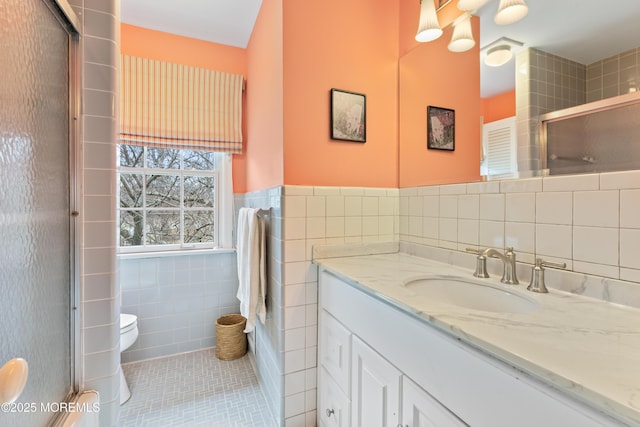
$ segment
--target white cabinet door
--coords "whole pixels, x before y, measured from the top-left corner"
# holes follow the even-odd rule
[[[352,339],[352,373],[351,377],[352,427],[397,427],[399,422],[401,373],[393,366],[354,335]]]
[[[349,396],[350,371],[351,354],[350,351],[350,344],[351,332],[325,311],[321,309],[319,323],[319,338],[320,364],[326,368],[328,372],[346,395]]]
[[[406,377],[403,377],[402,386],[402,415],[403,421],[401,425],[404,427],[459,427],[467,425],[444,407],[432,397],[418,386]]]
[[[327,427],[348,427],[350,420],[350,404],[349,400],[328,373],[325,368],[319,367],[318,399],[317,416],[319,425]]]

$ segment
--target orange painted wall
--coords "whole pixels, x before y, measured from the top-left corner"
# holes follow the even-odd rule
[[[284,184],[307,185],[385,187],[397,188],[397,76],[399,0],[326,0],[318,2],[302,1],[284,2],[283,36],[284,46]],[[329,92],[332,87],[366,94],[367,140],[365,144],[331,140],[329,130]]]
[[[426,105],[424,101],[415,106],[420,117],[409,118],[421,126],[417,134],[412,136],[399,128],[398,108],[400,99],[405,99],[398,86],[398,58],[407,51],[410,57],[417,46],[414,38],[419,12],[419,2],[407,0],[328,0],[321,2],[271,0],[263,2],[248,48],[238,49],[122,24],[122,53],[242,73],[248,77],[245,95],[245,151],[243,155],[234,155],[234,192],[243,193],[285,184],[341,186],[394,187],[472,178],[452,174],[468,162],[477,162],[479,147],[472,156],[460,141],[479,139],[480,97],[470,97],[470,93],[479,93],[479,78],[463,82],[453,77],[474,68],[479,77],[479,64],[468,59],[479,56],[477,50],[457,55],[446,52],[447,34],[431,46],[434,50],[431,59],[420,63],[420,90],[429,92],[432,105],[456,106],[456,151],[442,161],[443,153],[425,153]],[[332,87],[367,94],[367,142],[363,144],[331,140],[329,136],[329,92]],[[440,23],[444,27],[459,14],[454,0],[440,12]],[[414,139],[413,146],[398,148],[407,138]],[[402,117],[407,111],[407,103],[400,105]],[[409,72],[401,66],[401,73]]]
[[[479,48],[477,44],[473,49],[463,53],[453,53],[448,51],[447,46],[451,38],[452,28],[448,27],[440,38],[433,42],[421,44],[402,57],[400,61],[400,104],[399,109],[400,123],[399,142],[400,148],[399,187],[406,187],[433,184],[475,181],[480,179],[479,171],[480,133],[480,105]],[[427,125],[426,112],[428,105],[455,109],[455,151],[427,150],[426,145]],[[473,17],[472,23],[475,40],[479,40],[479,20]],[[417,22],[419,9],[415,8],[415,22]]]
[[[246,192],[253,191],[284,184],[284,152],[283,87],[283,47],[282,18],[283,0],[262,1],[261,9],[248,46],[248,84],[247,88],[248,128],[248,143],[246,147]]]
[[[482,99],[482,115],[484,119],[484,123],[488,123],[510,117],[515,116],[516,112],[516,94],[515,89],[511,91],[496,95],[490,98],[486,98]]]
[[[247,76],[247,55],[245,49],[237,48],[162,32],[121,23],[121,54],[142,57],[228,72]],[[240,156],[233,155],[233,166],[234,192],[243,192],[246,186],[245,181],[246,173],[244,163]],[[243,131],[244,139],[248,144],[247,131],[247,117],[246,112],[243,118]]]

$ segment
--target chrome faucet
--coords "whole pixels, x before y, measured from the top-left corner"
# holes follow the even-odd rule
[[[504,254],[493,248],[489,248],[479,251],[470,248],[466,250],[478,254],[475,273],[474,271],[474,277],[487,278],[489,277],[486,265],[486,259],[489,257],[494,257],[503,261],[504,266],[503,275],[500,282],[507,284],[518,284],[519,282],[516,275],[516,255],[512,247],[507,247]]]
[[[544,279],[544,267],[550,267],[562,269],[566,268],[566,263],[556,263],[543,260],[537,257],[535,265],[532,270],[532,275],[530,283],[526,289],[533,292],[542,293],[548,293],[548,289],[546,287]]]

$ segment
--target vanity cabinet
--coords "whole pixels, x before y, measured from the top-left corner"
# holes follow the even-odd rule
[[[327,427],[345,427],[350,425],[350,396],[351,348],[351,332],[325,311],[319,311],[319,352],[318,387],[318,413],[319,425]]]
[[[459,427],[467,425],[450,412],[412,381],[405,376],[403,378],[402,389],[403,393],[402,400],[402,415],[403,421],[401,427]]]
[[[324,366],[318,367],[318,409],[317,414],[319,426],[328,427],[345,427],[350,426],[350,410],[351,404],[349,399],[329,374]]]
[[[331,426],[388,427],[404,426],[441,427],[459,427],[465,425],[395,367],[360,339],[351,333],[323,309],[320,313],[320,331],[321,329],[318,410],[319,425],[327,427]],[[339,383],[348,387],[343,388]]]
[[[400,399],[400,392],[402,373],[355,336],[352,339],[352,372],[351,377],[352,403],[351,407],[352,415],[352,426],[373,427],[381,426],[396,427],[399,421]]]
[[[355,335],[327,311],[323,309],[319,311],[319,332],[318,425],[326,427],[344,427],[348,426],[373,427],[419,426],[456,427],[465,425],[449,412],[387,360]]]
[[[482,350],[468,345],[382,297],[374,296],[321,268],[319,280],[319,315],[318,424],[325,427],[336,426],[369,427],[381,426],[396,427],[436,426],[441,427],[479,426],[506,427],[573,426],[590,427],[623,425],[529,376],[515,367],[493,358]]]

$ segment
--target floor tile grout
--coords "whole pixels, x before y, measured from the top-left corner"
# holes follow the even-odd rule
[[[276,425],[269,410],[266,400],[259,385],[248,355],[232,361],[223,361],[216,358],[214,348],[146,361],[123,364],[123,370],[133,396],[122,406],[119,423],[120,427],[166,426],[253,427],[271,427]]]

